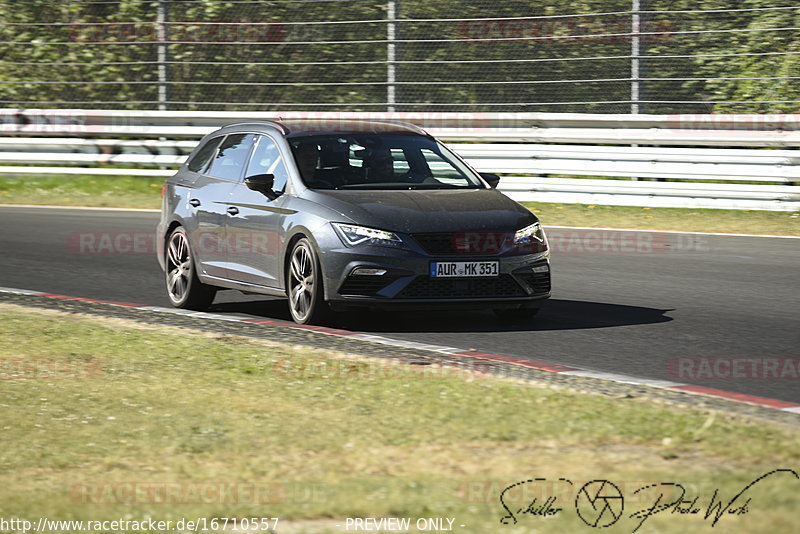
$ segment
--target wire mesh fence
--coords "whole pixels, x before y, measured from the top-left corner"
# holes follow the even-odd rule
[[[578,0],[567,4],[555,1],[423,0],[79,0],[0,0],[0,107],[101,108],[190,110],[463,111],[530,111],[596,113],[792,113],[800,101],[800,5],[787,5],[786,0]]]

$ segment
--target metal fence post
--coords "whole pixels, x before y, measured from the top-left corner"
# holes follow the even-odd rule
[[[396,80],[396,29],[397,7],[397,0],[389,0],[387,7],[387,20],[388,18],[387,30],[387,111],[391,112],[395,111],[396,95],[396,88],[395,84]]]
[[[641,7],[640,0],[632,0],[632,12],[631,31],[632,35],[631,46],[631,114],[639,114],[640,87],[639,82],[640,70],[639,58],[640,54],[640,40],[641,22],[640,11]],[[640,177],[631,177],[631,181],[638,181]],[[637,147],[637,144],[632,144],[631,147]]]
[[[632,35],[631,52],[631,114],[639,114],[640,86],[640,67],[639,60],[641,44],[641,17],[640,13],[641,7],[641,0],[632,0],[632,22],[631,31]]]
[[[163,111],[167,109],[167,100],[168,96],[167,89],[167,47],[166,40],[167,34],[166,23],[166,0],[159,0],[157,7],[157,34],[159,43],[157,47],[158,92],[158,109]]]

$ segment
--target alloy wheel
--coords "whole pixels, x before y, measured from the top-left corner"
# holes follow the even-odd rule
[[[315,260],[306,241],[301,241],[294,249],[291,256],[289,268],[289,303],[292,315],[297,322],[306,322],[314,310],[316,294],[316,281]]]
[[[192,254],[190,241],[184,228],[178,226],[168,238],[166,249],[165,268],[167,293],[172,305],[176,307],[201,311],[208,309],[214,299],[217,289],[218,288],[204,284],[198,279]]]
[[[176,231],[171,236],[168,244],[166,261],[167,267],[167,288],[170,300],[174,303],[179,303],[185,300],[190,286],[192,274],[192,261],[187,238],[184,232],[180,231]]]

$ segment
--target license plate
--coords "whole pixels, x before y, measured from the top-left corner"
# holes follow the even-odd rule
[[[487,262],[431,262],[430,267],[430,276],[433,278],[456,278],[479,277],[497,277],[499,274],[499,262],[495,261],[489,261]]]

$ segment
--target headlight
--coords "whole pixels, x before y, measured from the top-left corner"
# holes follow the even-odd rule
[[[387,231],[366,227],[341,223],[331,223],[344,244],[348,246],[368,245],[398,247],[403,247],[404,243],[395,233]]]
[[[547,251],[548,245],[544,231],[539,222],[536,222],[516,232],[514,236],[514,246],[529,253],[535,253]]]

